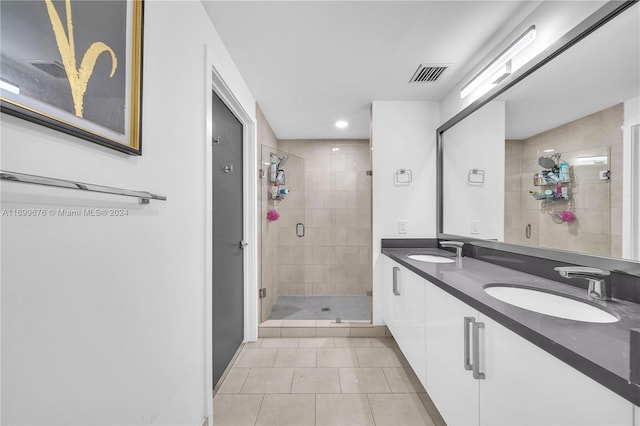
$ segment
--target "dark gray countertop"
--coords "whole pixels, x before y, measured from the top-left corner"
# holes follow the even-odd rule
[[[587,299],[585,290],[565,284],[467,257],[453,263],[429,263],[408,259],[409,254],[430,254],[455,258],[451,252],[434,248],[383,248],[382,253],[511,330],[551,354],[562,360],[636,405],[640,406],[640,384],[630,383],[631,371],[630,329],[640,328],[640,304],[616,300],[606,302],[595,301]],[[563,319],[525,310],[498,300],[484,292],[483,287],[491,283],[502,283],[520,285],[568,295],[590,304],[598,305],[621,319],[616,323],[599,324]],[[633,357],[640,357],[640,353],[634,353]]]

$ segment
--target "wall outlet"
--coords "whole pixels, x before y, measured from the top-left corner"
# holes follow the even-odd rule
[[[470,233],[473,235],[477,235],[480,234],[480,221],[478,220],[471,220],[471,229]]]
[[[406,220],[398,220],[398,234],[407,234],[408,232],[408,221]]]

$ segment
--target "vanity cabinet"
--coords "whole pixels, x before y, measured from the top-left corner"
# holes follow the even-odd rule
[[[470,371],[465,369],[465,341],[464,326],[470,327],[469,320],[465,323],[464,318],[471,318],[478,319],[478,312],[466,304],[425,280],[424,280],[426,291],[426,330],[427,336],[426,357],[426,389],[438,409],[448,425],[469,425],[478,424],[479,405],[480,401],[478,381],[474,380]]]
[[[448,425],[634,425],[634,411],[639,409],[626,400],[435,285],[389,259],[385,265],[386,275],[385,301],[389,303],[384,316],[391,315],[387,324],[410,364],[422,382]],[[397,285],[400,295],[393,294],[393,267],[397,268]],[[418,315],[424,315],[421,322]]]
[[[480,410],[480,425],[487,425],[633,425],[633,404],[506,328],[485,315],[479,314],[479,322],[485,325],[480,330],[480,369],[485,373],[485,380],[479,380]]]
[[[426,314],[425,285],[426,281],[416,274],[385,257],[389,262],[385,263],[386,278],[385,299],[386,303],[385,314],[385,321],[403,354],[409,363],[422,384],[425,385],[425,375],[426,361],[424,356],[426,348],[426,331],[425,326]]]

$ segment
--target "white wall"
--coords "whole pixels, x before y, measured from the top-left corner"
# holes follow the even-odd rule
[[[213,62],[245,109],[254,114],[255,102],[223,46],[200,2],[146,1],[145,8],[142,157],[132,157],[2,114],[1,169],[126,188],[147,190],[167,195],[168,202],[154,201],[148,206],[138,206],[136,199],[19,184],[2,183],[2,208],[79,209],[89,207],[129,209],[127,217],[2,217],[1,260],[2,424],[166,424],[199,425],[211,408],[210,391],[206,386],[205,331],[205,258],[205,99],[212,92],[205,84],[205,43],[214,54]]]
[[[504,241],[504,184],[505,162],[505,104],[501,102],[491,102],[444,133],[443,164],[444,173],[443,192],[444,209],[443,214],[443,233]],[[470,169],[485,170],[485,180],[483,184],[469,184],[468,178]],[[471,234],[471,221],[479,221],[479,234]]]
[[[532,25],[536,25],[536,39],[512,60],[513,72],[550,46],[565,34],[605,4],[605,0],[595,0],[593,1],[543,1],[519,24],[508,34],[498,31],[496,36],[495,47],[488,52],[481,52],[477,57],[472,59],[469,63],[476,63],[465,76],[442,101],[440,111],[443,123],[465,108],[482,95],[478,89],[462,99],[460,99],[460,89],[466,84],[483,68],[493,59],[501,53],[509,44],[520,36],[528,28]]]
[[[372,200],[373,268],[373,322],[378,325],[382,324],[382,275],[380,257],[381,238],[436,238],[436,131],[439,121],[439,104],[434,102],[387,102],[377,101],[372,104],[371,142],[372,148]],[[410,186],[398,186],[394,184],[394,173],[400,169],[412,169],[413,181]],[[408,220],[407,234],[398,234],[398,220]]]

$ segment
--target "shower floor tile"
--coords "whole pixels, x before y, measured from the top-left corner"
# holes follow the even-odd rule
[[[371,312],[371,296],[279,296],[270,313],[269,320],[334,320],[339,317],[342,320],[362,320],[366,321],[370,320]]]

